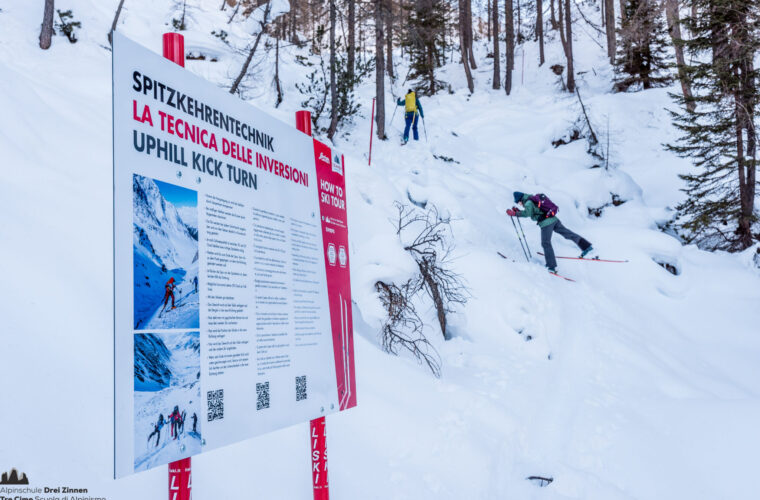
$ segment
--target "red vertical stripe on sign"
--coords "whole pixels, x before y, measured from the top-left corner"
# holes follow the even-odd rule
[[[349,242],[348,238],[344,167],[343,156],[334,158],[329,147],[315,139],[314,146],[319,196],[327,282],[339,403],[339,409],[344,410],[356,406],[356,399],[351,299],[349,263]]]
[[[324,416],[310,421],[310,432],[313,496],[315,500],[329,500],[329,485],[327,471],[326,442],[326,422]],[[309,111],[301,110],[296,113],[296,128],[310,136],[312,131],[311,114]]]
[[[189,457],[169,464],[169,500],[191,500],[191,459]],[[163,56],[175,63],[183,67],[185,62],[184,53],[184,39],[183,35],[176,33],[163,33]]]

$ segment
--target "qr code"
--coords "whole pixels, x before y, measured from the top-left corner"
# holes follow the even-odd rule
[[[296,386],[296,401],[299,401],[307,399],[307,381],[306,374],[302,376],[298,376],[295,378]]]
[[[210,422],[218,419],[220,420],[224,418],[224,389],[217,389],[219,390],[207,391],[208,420]]]
[[[269,381],[262,383],[256,383],[257,403],[257,411],[270,407],[270,394]]]

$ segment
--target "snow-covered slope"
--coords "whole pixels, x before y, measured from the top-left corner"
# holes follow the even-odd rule
[[[481,56],[475,95],[467,96],[460,67],[451,63],[440,76],[452,83],[455,93],[423,100],[427,140],[399,147],[400,112],[390,126],[391,141],[375,141],[371,168],[366,165],[372,81],[357,89],[363,113],[335,143],[346,155],[359,407],[328,419],[331,492],[334,498],[540,499],[751,499],[760,420],[759,321],[760,280],[750,251],[740,255],[712,254],[684,245],[658,229],[682,195],[677,175],[689,166],[661,149],[672,138],[666,89],[627,95],[609,94],[610,69],[600,48],[580,29],[575,46],[581,94],[603,143],[610,135],[610,168],[596,168],[583,140],[553,149],[551,141],[565,135],[581,113],[574,98],[561,92],[549,65],[563,62],[559,43],[551,41],[545,66],[536,69],[536,47],[528,42],[518,52],[513,96],[490,89],[491,62]],[[71,484],[112,499],[166,498],[166,473],[163,468],[112,481],[112,326],[110,60],[105,38],[117,1],[70,0],[65,4],[83,24],[76,46],[57,36],[49,52],[36,48],[42,5],[12,0],[0,12],[0,153],[4,167],[0,191],[0,289],[4,326],[0,379],[22,381],[3,384],[3,401],[13,401],[15,410],[0,413],[0,456],[40,484]],[[432,320],[427,332],[442,356],[443,376],[437,380],[410,359],[383,354],[377,341],[382,312],[373,285],[378,280],[404,280],[414,268],[393,230],[394,200],[434,204],[452,216],[456,246],[454,270],[466,278],[472,298],[450,318],[454,339],[444,344]],[[197,456],[193,461],[195,498],[311,498],[307,424]],[[504,209],[511,206],[513,190],[550,193],[566,225],[591,240],[602,256],[630,260],[626,264],[561,261],[561,271],[578,281],[572,284],[547,275],[538,259],[525,263]],[[188,69],[219,84],[228,84],[241,63],[210,31],[225,28],[233,41],[246,33],[213,1],[190,1],[187,50],[209,55],[205,61],[188,61]],[[172,1],[126,1],[119,30],[158,52]],[[296,48],[281,48],[285,102],[276,110],[267,72],[251,81],[247,97],[289,123],[303,98],[294,87],[305,75],[293,61]],[[192,256],[178,255],[167,268],[192,269]],[[555,482],[544,488],[524,479],[531,475],[552,476]],[[572,255],[576,248],[555,236],[557,254]],[[537,229],[524,226],[533,252],[540,249]],[[673,264],[680,274],[672,275],[654,261]],[[269,59],[257,62],[263,73],[274,63]],[[425,304],[421,311],[429,321],[434,313]],[[604,205],[600,218],[588,213]],[[151,238],[155,255],[166,258]],[[613,206],[613,193],[626,203]]]
[[[194,237],[175,206],[170,202],[166,200],[153,180],[136,175],[133,182],[134,204],[134,244],[136,251],[145,254],[159,266],[164,265],[167,269],[188,268],[197,258],[198,247],[197,236]],[[197,225],[197,217],[193,222]]]

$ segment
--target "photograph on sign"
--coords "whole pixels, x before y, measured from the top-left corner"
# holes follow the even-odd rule
[[[115,429],[114,474],[119,477],[174,462],[212,449],[356,406],[348,260],[348,241],[343,158],[328,147],[115,32],[113,48],[114,243],[114,321]]]
[[[135,330],[199,328],[198,270],[197,192],[178,186],[134,174],[133,180],[134,238],[134,294]]]
[[[183,333],[135,333],[134,363],[135,461],[134,465],[135,471],[141,471],[191,455],[200,453],[201,449],[200,360],[200,337],[198,331]]]

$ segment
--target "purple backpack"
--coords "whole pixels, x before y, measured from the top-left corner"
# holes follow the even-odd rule
[[[540,193],[530,196],[529,198],[544,214],[545,218],[555,217],[559,209],[557,205],[550,200],[545,194]]]

